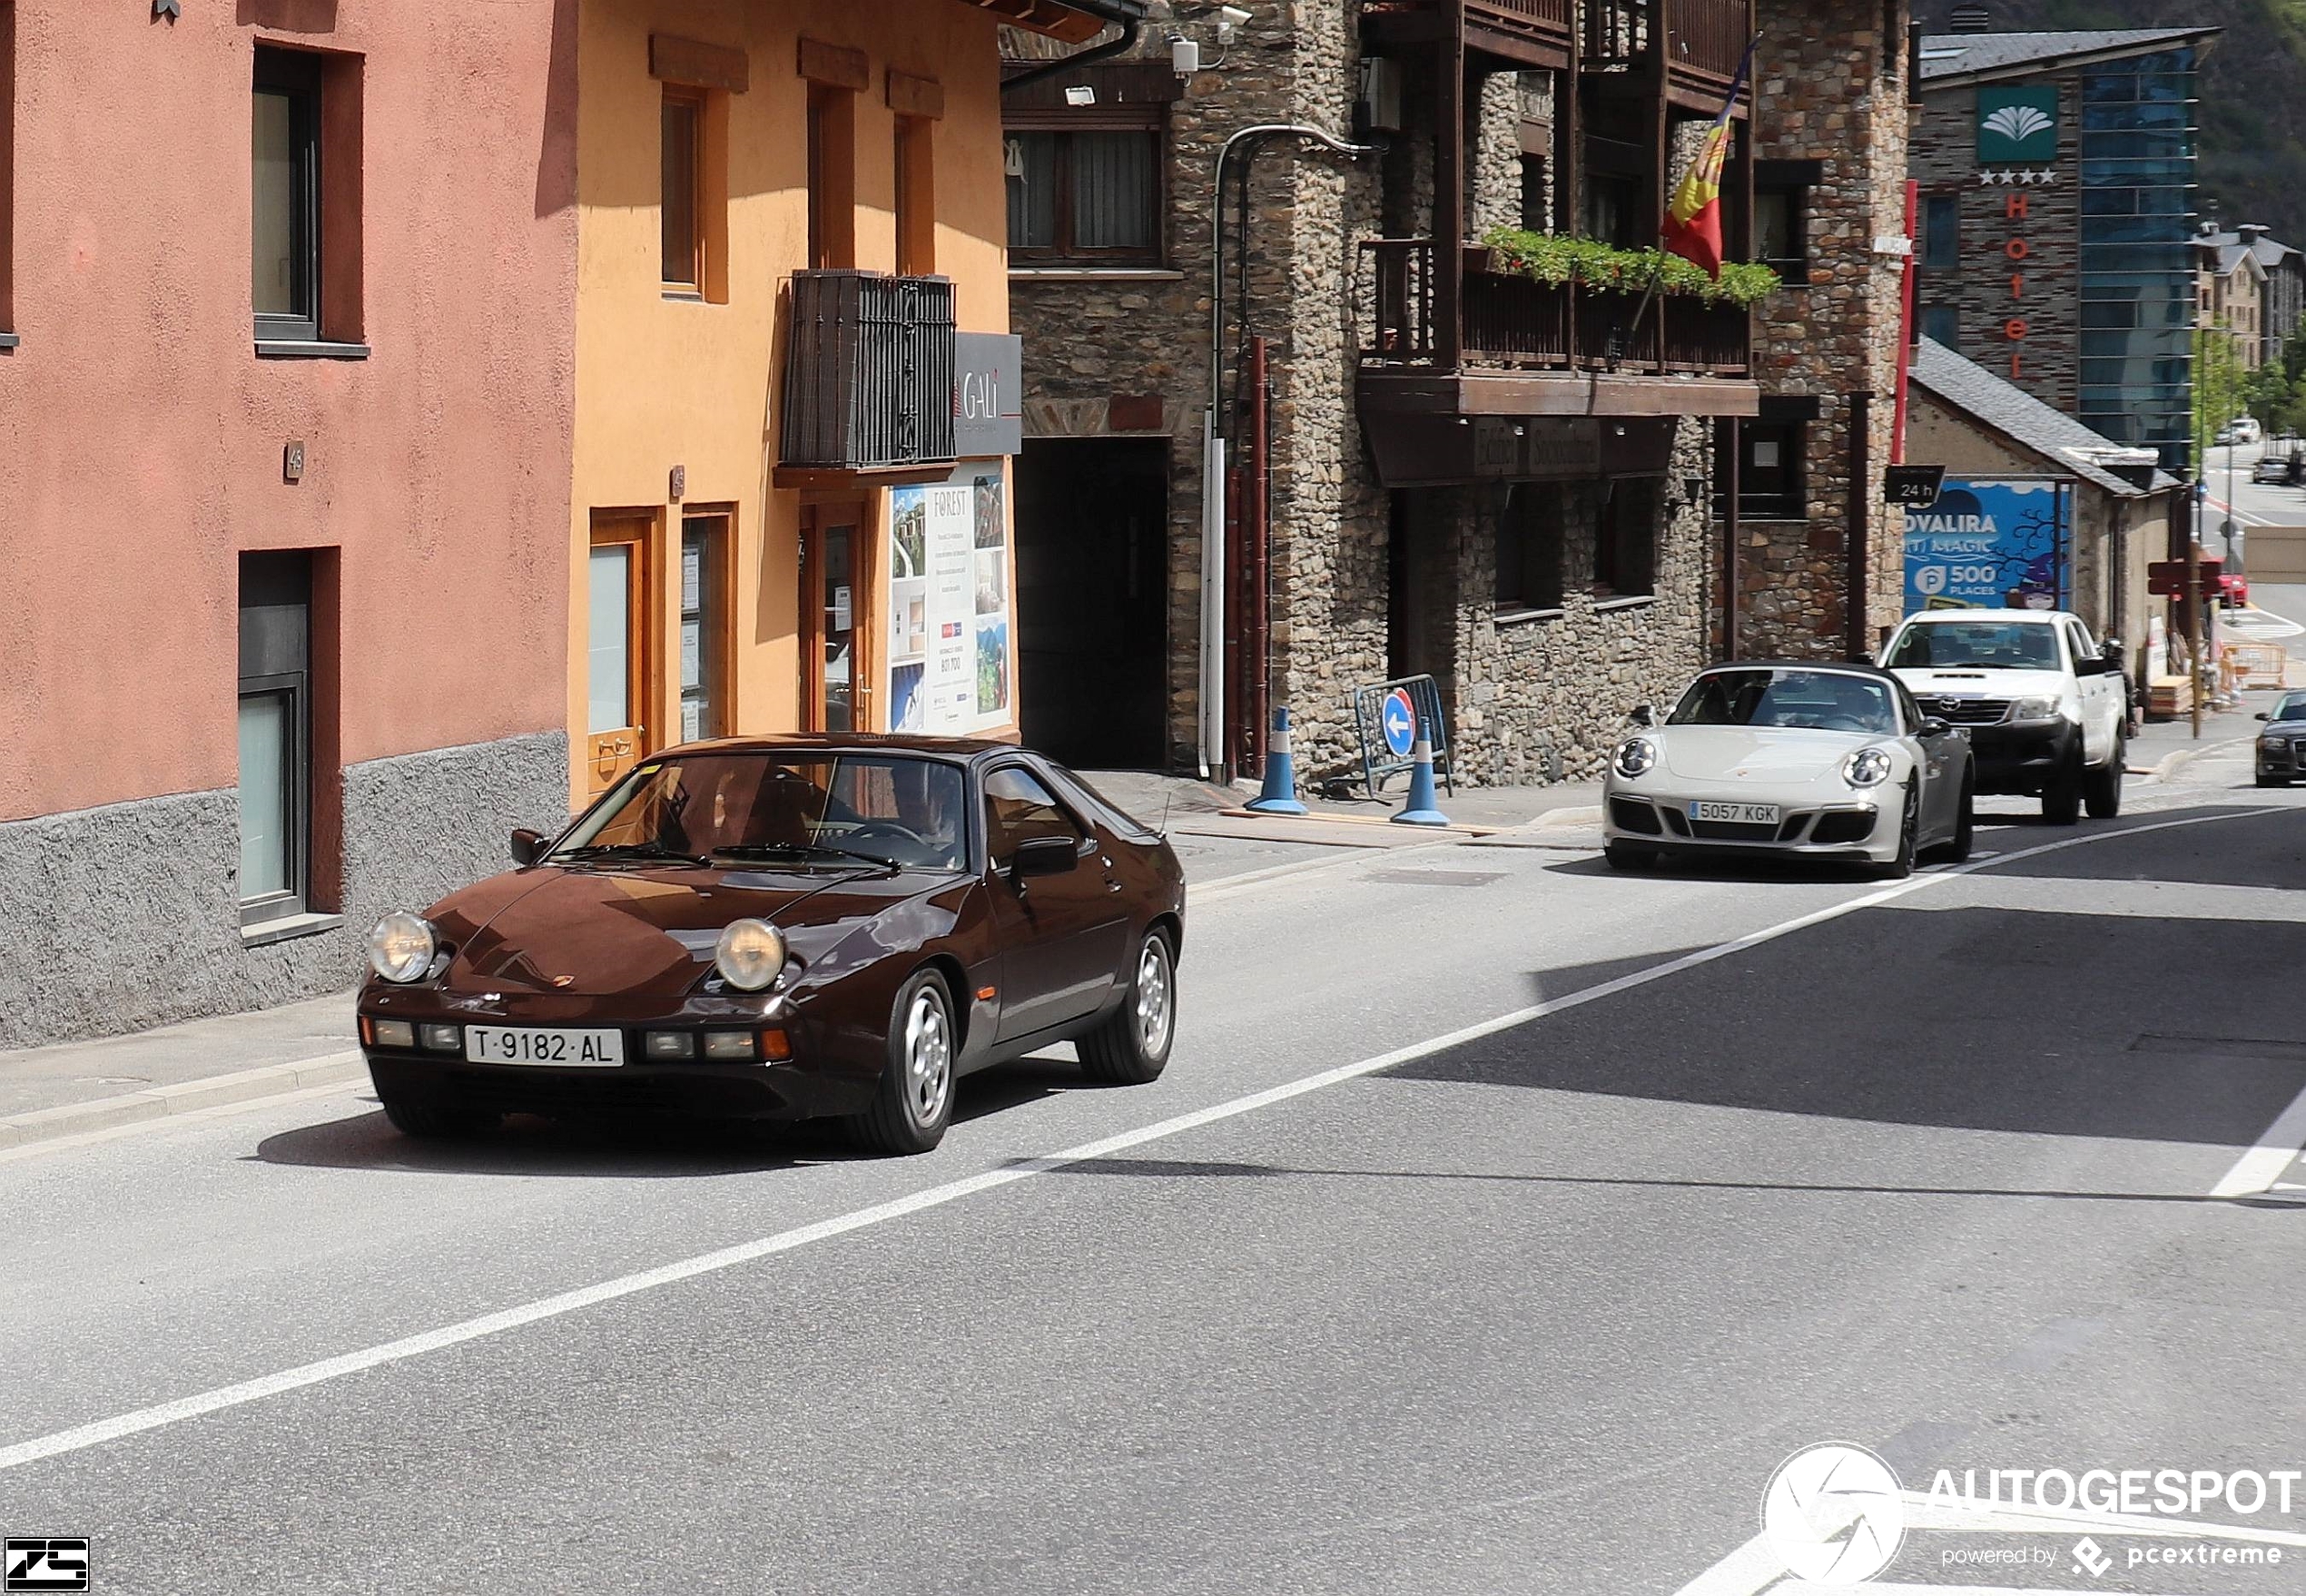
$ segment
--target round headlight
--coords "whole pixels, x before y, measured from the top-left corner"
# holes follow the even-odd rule
[[[726,983],[746,991],[757,991],[769,986],[783,970],[786,957],[786,942],[781,931],[764,921],[748,918],[732,922],[720,935],[715,954],[715,964]]]
[[[1869,787],[1878,784],[1888,776],[1893,767],[1893,761],[1887,751],[1874,746],[1857,751],[1846,760],[1844,766],[1845,779],[1854,787]]]
[[[438,946],[433,926],[420,916],[398,910],[384,915],[370,934],[368,948],[370,968],[381,978],[399,984],[419,980],[430,966]]]
[[[1653,744],[1645,738],[1636,737],[1628,740],[1619,747],[1614,759],[1615,767],[1620,773],[1628,777],[1638,777],[1654,766],[1656,760],[1656,751]]]

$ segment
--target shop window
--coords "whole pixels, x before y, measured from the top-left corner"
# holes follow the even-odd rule
[[[734,729],[729,697],[732,635],[728,609],[729,516],[724,512],[686,515],[683,517],[680,573],[681,602],[679,642],[679,741],[685,742],[726,735]]]
[[[1926,270],[1950,271],[1958,267],[1960,256],[1960,202],[1958,194],[1931,194],[1922,197],[1921,264]]]
[[[934,121],[925,117],[901,115],[895,119],[894,170],[896,240],[899,272],[904,275],[931,275],[936,273],[936,219],[933,145]]]
[[[1598,509],[1592,592],[1599,598],[1649,596],[1654,588],[1657,496],[1653,485],[1627,478],[1605,484]]]
[[[239,579],[238,783],[240,844],[239,892],[243,926],[299,916],[307,911],[312,802],[311,731],[312,633],[310,557],[301,551],[241,556]]]
[[[251,108],[251,290],[256,337],[262,353],[288,353],[325,341],[345,346],[328,353],[356,353],[361,318],[360,78],[359,58],[259,46],[255,53]]]
[[[1499,618],[1561,608],[1562,599],[1562,490],[1558,486],[1524,483],[1512,485],[1497,526],[1494,606]]]
[[[1083,260],[1102,263],[1158,263],[1161,254],[1161,133],[1155,128],[1068,132],[1013,129],[1007,134],[1006,157],[1010,247],[1018,261]]]

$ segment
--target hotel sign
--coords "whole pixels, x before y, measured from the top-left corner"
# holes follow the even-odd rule
[[[2058,89],[2053,85],[2038,87],[1980,87],[1976,92],[1976,153],[1982,164],[2055,162],[2058,153]]]

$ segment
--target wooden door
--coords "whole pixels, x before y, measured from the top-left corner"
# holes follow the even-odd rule
[[[656,656],[653,519],[643,516],[595,517],[588,565],[586,756],[588,796],[605,792],[653,746],[649,725]]]
[[[801,566],[803,640],[800,725],[805,730],[840,733],[877,729],[878,724],[873,682],[880,655],[876,628],[881,608],[872,596],[877,563],[872,557],[871,520],[863,501],[840,501],[804,506]]]

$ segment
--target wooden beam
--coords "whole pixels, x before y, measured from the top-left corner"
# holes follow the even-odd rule
[[[869,56],[863,50],[831,44],[803,36],[799,40],[797,70],[800,77],[816,84],[856,93],[869,92],[871,78]]]
[[[934,119],[941,118],[946,111],[943,87],[938,80],[909,74],[892,67],[887,74],[886,95],[888,107],[899,115]]]
[[[745,51],[669,34],[653,34],[649,37],[650,74],[653,78],[683,85],[719,89],[740,94],[748,89],[749,65]]]

